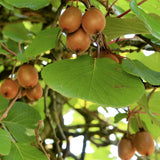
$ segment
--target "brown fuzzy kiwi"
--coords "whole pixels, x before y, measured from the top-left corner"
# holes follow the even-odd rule
[[[67,40],[67,45],[69,49],[77,53],[80,53],[85,51],[89,48],[91,41],[90,36],[84,32],[82,28],[79,29],[75,32],[67,35],[67,39],[66,42]]]
[[[26,91],[26,95],[28,99],[33,100],[37,100],[42,97],[43,93],[42,87],[41,86],[39,82],[38,82],[36,86],[34,88],[28,89]]]
[[[17,72],[17,76],[18,82],[22,87],[27,88],[31,88],[35,86],[38,82],[38,73],[36,69],[35,69],[33,65],[25,64],[21,66],[20,67]]]
[[[131,138],[123,137],[120,141],[118,145],[118,154],[120,158],[124,160],[128,160],[131,159],[135,152],[135,148],[133,142]]]
[[[90,34],[91,35],[92,35],[102,32],[106,24],[105,16],[103,14],[100,10],[94,7],[92,7],[86,11],[82,18],[82,26],[86,33]]]
[[[1,95],[7,99],[13,99],[18,93],[19,88],[16,82],[13,80],[9,78],[7,78],[2,84],[0,90]]]
[[[76,8],[78,7],[70,6],[72,7],[68,7],[63,13],[60,17],[59,20],[59,26],[63,32],[70,33],[74,32],[75,31],[80,27],[82,19],[82,14],[80,10],[81,9]]]
[[[148,156],[152,154],[153,153],[155,148],[154,146],[154,142],[152,137],[150,133],[146,131],[140,131],[136,133],[134,139],[134,143],[135,147],[138,152],[139,153],[144,156]]]
[[[110,53],[106,53],[106,51],[105,50],[101,50],[99,56],[97,52],[94,52],[92,56],[92,57],[97,58],[105,58],[106,57],[111,59],[118,63],[120,63],[119,59],[116,57],[116,55]]]

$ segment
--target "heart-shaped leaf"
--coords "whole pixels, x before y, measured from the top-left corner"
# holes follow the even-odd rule
[[[126,106],[136,101],[143,95],[144,91],[144,87],[142,83],[139,78],[131,75],[123,71],[122,66],[119,64],[108,58],[95,59],[89,56],[82,56],[78,58],[70,60],[62,60],[46,66],[42,72],[42,76],[45,82],[53,89],[57,91],[66,96],[79,98],[97,103],[104,106],[121,107]]]

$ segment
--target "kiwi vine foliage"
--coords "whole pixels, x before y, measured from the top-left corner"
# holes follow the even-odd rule
[[[1,121],[0,130],[0,159],[5,160],[45,160],[49,159],[84,160],[112,160],[119,159],[112,152],[111,148],[113,145],[117,146],[120,139],[127,131],[128,123],[123,121],[130,117],[129,132],[132,134],[136,133],[141,126],[150,133],[154,139],[157,146],[155,151],[150,157],[141,157],[135,154],[135,159],[149,159],[153,160],[160,159],[159,141],[160,125],[160,51],[160,0],[145,1],[138,7],[139,0],[119,0],[111,6],[114,0],[109,0],[105,2],[101,0],[81,0],[77,3],[83,14],[90,3],[102,11],[105,16],[109,10],[109,16],[106,16],[106,25],[103,31],[104,39],[100,36],[99,46],[104,42],[108,45],[108,50],[122,58],[125,57],[120,64],[113,61],[107,58],[94,58],[90,56],[98,49],[94,42],[87,51],[78,55],[77,58],[71,57],[72,52],[68,49],[66,42],[66,36],[60,29],[58,25],[58,19],[61,12],[73,2],[65,0],[0,0],[0,33],[1,37],[0,42],[0,78],[0,84],[11,75],[14,67],[15,78],[18,68],[24,63],[35,64],[43,90],[43,97],[38,100],[33,102],[24,97],[16,101],[13,105],[6,118]],[[80,155],[73,154],[70,147],[73,137],[84,136],[82,148],[78,148]],[[9,105],[11,101],[4,98],[0,94],[0,118]],[[68,113],[72,113],[73,121],[68,126],[64,120],[64,116]],[[47,137],[55,141],[50,145],[44,144]],[[88,153],[86,149],[89,140],[93,153]],[[120,18],[116,17],[124,13],[130,8],[131,11]],[[126,34],[135,34],[134,38],[126,38]],[[106,116],[111,109],[116,115],[112,115]],[[92,36],[93,41],[97,42],[96,36]],[[111,135],[116,138],[111,140]],[[5,49],[3,43],[9,50]],[[72,4],[76,6],[76,1]]]

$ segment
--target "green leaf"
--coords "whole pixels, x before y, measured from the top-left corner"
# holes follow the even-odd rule
[[[9,103],[9,100],[1,96],[1,93],[0,95],[0,116],[1,116],[7,107]]]
[[[51,28],[44,30],[38,33],[36,37],[28,47],[25,52],[26,56],[31,58],[34,57],[35,57],[40,54],[55,47],[57,43],[57,35],[59,31],[59,28]]]
[[[159,128],[160,126],[160,120],[156,118],[156,116],[152,114],[151,110],[149,109],[148,102],[146,94],[145,93],[139,101],[138,100],[138,105],[144,108],[144,109],[149,116],[153,123],[155,123]]]
[[[1,5],[10,10],[14,10],[13,6],[12,5],[7,3],[3,0],[1,0],[0,3]]]
[[[11,146],[11,141],[10,136],[7,131],[4,130],[0,128],[0,154],[5,155],[9,154]]]
[[[94,151],[93,153],[86,153],[86,156],[85,156],[87,160],[106,160],[104,159],[110,160],[114,160],[115,158],[111,156],[110,158],[109,155],[110,153],[111,155],[110,146],[105,147],[101,147],[101,149],[100,149],[94,145],[92,143],[91,146]]]
[[[128,114],[126,113],[118,113],[114,118],[114,123],[117,123],[124,118],[127,118]]]
[[[39,150],[33,146],[29,145],[31,144],[19,143],[12,143],[11,151],[10,151],[9,155],[4,157],[3,160],[47,160],[47,157]]]
[[[136,60],[134,59],[138,60],[152,70],[159,72],[160,72],[160,56],[159,52],[155,52],[155,53],[148,56],[146,56],[142,53],[144,52],[133,52],[131,55],[130,53],[126,55],[129,59]]]
[[[160,90],[158,89],[156,89],[156,90],[152,95],[150,98],[149,103],[149,107],[151,111],[151,112],[155,113],[160,114],[160,106],[159,108],[160,104]],[[160,119],[159,115],[158,118]]]
[[[108,58],[95,59],[89,56],[82,56],[76,59],[63,60],[56,62],[45,67],[42,72],[42,76],[45,82],[53,89],[57,91],[66,96],[72,97],[79,98],[97,103],[103,106],[120,107],[126,106],[133,103],[139,99],[143,95],[144,91],[144,87],[142,83],[138,78],[127,73],[123,71],[121,65]]]
[[[28,31],[24,26],[22,23],[12,23],[14,24],[9,24],[5,26],[2,32],[4,35],[13,40],[17,42],[21,42],[30,41],[31,39],[31,38]]]
[[[16,102],[12,107],[8,114],[7,118],[3,119],[2,123],[4,123],[7,127],[16,141],[21,142],[27,142],[33,140],[34,136],[34,130],[36,127],[37,123],[41,118],[38,112],[34,109],[28,105],[24,103],[20,102]]]
[[[29,8],[35,10],[37,10],[48,5],[50,1],[51,0],[5,0],[6,2],[14,6],[14,7],[23,8]]]
[[[106,37],[109,39],[117,38],[118,37],[122,36],[126,34],[148,34],[149,32],[145,27],[143,22],[140,21],[137,17],[131,18],[123,18],[123,19],[111,17],[108,16],[106,19],[106,25],[104,30],[103,33],[105,33]]]
[[[135,75],[142,78],[143,79],[153,85],[160,85],[160,72],[157,72],[150,69],[143,64],[137,60],[132,60],[132,61],[128,59],[124,59],[122,65],[124,70],[129,73],[133,75]]]
[[[136,15],[136,16],[144,22],[146,27],[150,32],[152,35],[159,39],[160,39],[160,23],[158,22],[157,21],[157,20],[153,18],[142,10],[141,8],[137,6],[136,0],[132,0],[130,4],[131,9]]]

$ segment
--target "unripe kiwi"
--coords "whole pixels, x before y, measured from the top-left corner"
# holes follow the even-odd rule
[[[42,97],[43,91],[41,86],[39,82],[38,82],[36,86],[33,88],[27,89],[26,91],[26,95],[28,99],[33,100],[37,100]]]
[[[91,35],[96,34],[102,32],[105,26],[106,22],[105,17],[102,12],[98,9],[94,7],[93,7],[89,9],[85,12],[85,13],[82,18],[82,26],[85,31],[86,32]]]
[[[60,16],[59,21],[59,26],[61,29],[63,31],[67,33],[71,33],[75,31],[80,27],[82,19],[82,15],[81,11],[76,7],[73,6],[69,7],[63,12],[64,13]]]
[[[38,82],[38,73],[36,69],[35,70],[34,66],[27,64],[25,64],[21,66],[20,67],[17,72],[17,76],[18,82],[22,87],[27,88],[34,87]]]
[[[124,137],[124,138],[121,139],[118,145],[118,154],[120,158],[124,160],[128,160],[131,159],[135,152],[135,148],[133,143],[132,140],[132,139]]]
[[[134,143],[135,147],[138,152],[139,153],[144,156],[148,156],[152,154],[154,151],[155,146],[154,148],[154,142],[152,137],[149,132],[145,131],[139,131],[141,132],[137,132],[135,135],[134,139]]]
[[[66,40],[68,48],[73,51],[77,53],[83,52],[87,50],[89,48],[91,41],[90,36],[83,31],[83,29],[79,28],[81,29],[79,29],[75,32],[67,35],[67,40]]]
[[[18,93],[19,88],[18,87],[17,83],[13,80],[9,78],[7,78],[2,84],[0,90],[1,95],[7,99],[13,99]]]

